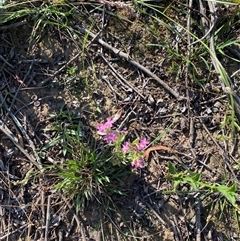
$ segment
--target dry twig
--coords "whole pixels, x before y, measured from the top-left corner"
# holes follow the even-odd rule
[[[22,153],[23,154],[27,157],[28,160],[38,168],[41,170],[42,170],[42,166],[40,166],[40,164],[35,161],[33,157],[29,155],[27,151],[18,143],[17,139],[12,132],[8,129],[6,125],[5,126],[1,120],[0,121],[0,130],[9,138]]]
[[[234,172],[230,162],[229,163],[230,158],[228,156],[222,148],[216,141],[206,126],[201,119],[200,117],[199,120],[201,123],[203,127],[207,133],[218,149],[219,150],[219,154],[222,156],[224,161],[232,175],[236,183],[238,183],[239,186],[240,184],[240,183]]]
[[[109,67],[117,76],[120,80],[124,82],[127,86],[133,90],[144,100],[146,100],[146,97],[145,97],[134,87],[130,84],[129,83],[126,79],[125,81],[125,78],[118,73],[102,54],[101,55],[101,56],[105,62]]]
[[[192,157],[188,155],[181,152],[179,152],[170,148],[170,147],[160,145],[157,145],[153,146],[145,150],[144,155],[145,160],[148,160],[150,153],[150,152],[155,151],[161,150],[164,151],[168,151],[168,152],[177,154],[186,156],[187,157],[192,158]]]
[[[51,197],[50,195],[48,196],[47,205],[46,219],[45,232],[45,241],[48,241],[49,225],[50,225],[51,212],[50,214],[51,208]]]
[[[23,127],[13,113],[12,113],[4,99],[2,94],[0,91],[0,98],[1,102],[5,108],[8,112],[14,122],[23,135],[26,139],[35,155],[36,161],[32,158],[18,142],[16,136],[14,139],[13,136],[14,136],[12,133],[2,121],[0,119],[0,129],[3,133],[7,135],[7,136],[29,160],[31,162],[35,165],[41,170],[43,170],[42,163],[41,165],[40,159],[36,151],[35,145]]]
[[[78,26],[76,27],[81,33],[86,34],[88,34],[91,38],[95,38],[97,42],[114,53],[114,54],[118,55],[122,58],[126,60],[131,64],[141,70],[146,74],[151,77],[155,80],[166,90],[173,96],[177,99],[180,100],[186,99],[183,97],[179,96],[179,93],[178,93],[170,87],[155,74],[153,73],[142,65],[132,59],[128,54],[123,52],[116,48],[110,45],[106,42],[99,38],[97,38],[95,34],[84,28]]]
[[[201,221],[201,204],[199,201],[196,206],[196,210],[195,208],[196,214],[196,241],[201,241],[201,226],[202,228]]]

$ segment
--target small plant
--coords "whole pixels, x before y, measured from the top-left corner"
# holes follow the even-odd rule
[[[76,194],[79,196],[83,197],[87,199],[91,199],[94,194],[98,191],[101,191],[101,186],[104,186],[111,181],[108,176],[109,172],[106,171],[108,164],[108,160],[103,161],[100,154],[98,154],[86,146],[80,145],[77,148],[81,148],[79,154],[78,159],[67,160],[64,164],[62,168],[59,168],[59,172],[58,174],[62,179],[62,181],[58,183],[55,187],[62,190],[69,195]]]
[[[101,193],[115,193],[122,194],[118,187],[121,182],[122,177],[129,174],[129,163],[135,169],[143,168],[144,166],[143,151],[149,143],[146,138],[138,139],[132,142],[124,141],[128,132],[112,130],[112,127],[115,120],[108,118],[106,122],[98,124],[97,129],[99,134],[103,135],[103,139],[107,143],[106,147],[99,146],[90,142],[88,137],[84,135],[83,127],[81,122],[78,117],[76,117],[67,109],[61,109],[59,113],[54,117],[56,118],[55,123],[52,128],[47,130],[53,132],[55,137],[41,149],[41,153],[45,153],[57,145],[62,151],[62,155],[66,160],[60,165],[54,165],[57,171],[57,175],[60,179],[55,186],[55,188],[60,190],[72,197],[76,197],[76,208],[80,210],[80,206],[84,204],[84,200],[89,200]]]
[[[145,137],[141,139],[138,138],[132,142],[126,141],[124,141],[127,134],[127,131],[119,131],[113,130],[111,129],[115,120],[110,118],[108,118],[106,122],[98,124],[97,127],[98,134],[105,136],[103,138],[108,145],[112,147],[113,147],[112,154],[113,154],[112,159],[112,163],[114,166],[117,165],[128,165],[130,162],[132,167],[136,169],[145,167],[144,166],[144,149],[148,146],[149,142]]]
[[[92,146],[90,142],[85,140],[84,134],[81,130],[81,124],[75,125],[74,123],[74,119],[69,111],[65,112],[61,111],[57,118],[56,126],[52,130],[59,132],[53,140],[41,149],[44,151],[56,145],[62,145],[64,158],[68,159],[61,166],[57,165],[57,174],[60,178],[60,180],[55,186],[55,188],[61,190],[71,196],[76,196],[76,205],[78,210],[86,198],[88,200],[100,193],[115,193],[122,194],[118,187],[121,182],[122,177],[129,174],[129,165],[136,170],[144,167],[144,150],[150,142],[145,138],[133,140],[133,142],[125,141],[127,133],[126,131],[119,131],[111,129],[115,120],[110,118],[109,117],[105,123],[99,123],[97,126],[97,132],[102,135],[104,140],[107,144],[104,148],[100,147]],[[65,129],[63,124],[59,126],[59,121],[67,123],[67,128]]]
[[[72,114],[69,109],[65,110],[62,107],[57,115],[51,115],[52,118],[56,118],[54,125],[49,129],[45,129],[45,131],[55,132],[56,134],[54,138],[41,149],[42,153],[43,152],[54,146],[55,146],[60,143],[62,147],[62,152],[65,157],[67,153],[70,154],[78,153],[78,149],[76,147],[81,140],[82,138],[81,122],[79,121],[79,117]]]
[[[76,66],[71,66],[73,67],[68,67],[67,70],[68,75],[70,76],[74,76],[76,73],[78,69],[78,67]]]
[[[240,159],[236,162],[238,163],[234,165],[233,168],[236,170],[240,170]]]
[[[200,173],[196,173],[189,170],[187,170],[187,174],[184,172],[178,172],[175,166],[170,162],[168,166],[168,174],[167,178],[172,181],[173,187],[173,191],[170,191],[175,193],[178,192],[178,188],[180,184],[189,184],[192,188],[193,189],[189,192],[206,192],[209,194],[216,192],[220,194],[237,210],[240,211],[240,207],[237,205],[236,201],[237,191],[237,187],[236,183],[232,184],[233,185],[228,186],[224,184],[213,183],[213,184],[201,181],[202,178]]]

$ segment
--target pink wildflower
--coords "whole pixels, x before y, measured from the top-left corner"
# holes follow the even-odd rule
[[[104,140],[108,143],[110,143],[115,142],[115,141],[117,138],[117,132],[115,131],[110,131],[104,136]]]
[[[128,131],[123,130],[119,132],[122,133],[120,134],[127,135]]]
[[[110,118],[107,118],[107,120],[104,124],[106,128],[111,128],[113,126],[114,120]]]
[[[110,118],[107,118],[107,121],[104,123],[99,123],[96,127],[98,134],[104,134],[102,135],[106,134],[107,130],[111,128],[114,122],[115,121]]]
[[[130,146],[130,141],[129,143],[128,141],[124,143],[122,147],[122,151],[125,153],[128,151],[131,145]]]
[[[106,124],[100,123],[96,126],[96,127],[98,134],[105,134],[107,129],[105,125]]]
[[[144,138],[140,140],[137,146],[137,150],[140,151],[145,149],[149,143],[149,141],[145,138]]]
[[[131,163],[132,168],[138,169],[139,168],[143,168],[143,160],[144,162],[143,158],[140,158],[136,160]]]

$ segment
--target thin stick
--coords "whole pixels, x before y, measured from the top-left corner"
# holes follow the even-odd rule
[[[76,221],[77,224],[81,232],[82,238],[83,241],[87,241],[85,236],[83,227],[77,215],[75,213],[74,216],[73,216]]]
[[[57,75],[63,70],[68,67],[70,63],[80,56],[81,52],[80,52],[77,54],[64,65],[60,68],[52,75],[41,82],[36,86],[41,87]]]
[[[202,228],[201,221],[201,204],[199,201],[196,206],[195,213],[196,211],[196,232],[197,230],[196,235],[196,241],[201,241],[201,226]]]
[[[27,20],[25,20],[11,24],[2,26],[0,26],[0,31],[5,30],[11,28],[15,28],[28,23]]]
[[[146,202],[146,205],[156,217],[164,226],[167,226],[166,223],[160,216],[153,208],[151,205]]]
[[[127,86],[133,90],[144,100],[146,100],[146,97],[145,97],[134,87],[130,84],[129,83],[124,77],[117,72],[105,57],[101,54],[101,56],[105,62],[113,72],[117,75],[120,80],[124,82]]]
[[[50,221],[51,213],[50,215],[51,205],[51,197],[50,195],[48,196],[47,207],[46,219],[45,234],[45,241],[48,241],[48,233]]]
[[[189,3],[189,16],[187,21],[188,37],[188,43],[186,60],[185,75],[185,82],[186,92],[186,96],[187,102],[186,100],[187,108],[187,112],[188,120],[190,127],[189,133],[191,146],[193,146],[193,130],[194,132],[192,120],[190,112],[191,110],[189,94],[189,87],[188,89],[189,83],[189,66],[191,50],[191,45],[190,47],[191,39],[190,31],[191,25],[191,10],[193,2],[194,1],[190,0]]]
[[[41,202],[42,218],[42,224],[41,235],[41,239],[43,239],[44,235],[44,223],[46,219],[46,213],[44,205],[45,207],[45,193],[42,189],[41,194]]]
[[[101,75],[101,77],[100,75],[101,79],[105,81],[111,90],[114,96],[115,101],[117,102],[117,94],[120,98],[121,97],[115,90],[114,88],[110,82],[108,78],[108,76]]]
[[[8,106],[1,92],[0,93],[0,98],[1,102],[8,112],[12,119],[16,125],[28,142],[30,147],[31,147],[33,152],[34,152],[37,162],[33,160],[33,158],[24,150],[22,146],[18,143],[17,138],[12,138],[13,135],[10,130],[6,127],[0,119],[0,127],[1,131],[5,133],[10,139],[29,160],[41,170],[43,170],[42,163],[41,165],[40,159],[36,151],[36,150],[35,146],[33,142],[30,138],[27,133],[18,120],[11,111]]]
[[[12,100],[10,105],[8,109],[11,110],[14,103],[16,99],[20,89],[21,89],[21,83],[18,87],[18,88],[15,93]],[[32,68],[33,64],[33,62],[32,62],[25,76],[24,77],[24,78],[22,82],[25,86],[25,81],[27,78]],[[8,111],[5,117],[4,123],[6,121],[10,111]],[[16,76],[17,80],[20,80],[17,74]]]
[[[177,223],[176,225],[173,220],[170,220],[171,226],[172,224],[172,228],[174,235],[175,241],[180,241],[179,234],[179,232],[177,231],[179,231],[177,227]]]
[[[14,69],[14,66],[12,65],[0,54],[0,59],[7,65],[11,68]]]
[[[238,183],[239,186],[240,184],[240,183],[234,172],[232,167],[230,163],[229,162],[229,158],[228,156],[222,148],[216,141],[206,126],[201,119],[200,117],[199,120],[201,123],[203,127],[204,128],[208,135],[217,147],[219,151],[219,153],[223,158],[225,162],[224,162],[227,166],[231,173],[236,183]]]
[[[9,236],[17,232],[18,232],[30,224],[25,224],[23,225],[19,228],[18,229],[14,229],[13,231],[8,233],[8,234],[5,235],[0,237],[0,240],[8,240]],[[33,225],[32,223],[31,225]]]
[[[123,52],[116,48],[110,45],[101,39],[100,38],[96,38],[96,36],[95,34],[84,28],[77,26],[77,28],[80,32],[84,34],[88,34],[91,38],[95,38],[101,45],[110,50],[116,55],[118,55],[122,58],[126,60],[131,64],[138,68],[151,77],[155,80],[166,90],[173,96],[177,99],[179,100],[183,100],[184,98],[185,97],[180,97],[179,94],[170,87],[155,74],[153,73],[142,65],[132,59],[131,58],[127,53]]]
[[[0,121],[0,131],[2,131],[14,144],[22,153],[23,154],[27,157],[28,160],[38,168],[41,170],[42,168],[43,167],[39,166],[39,163],[36,162],[28,153],[18,142],[17,139],[12,132],[8,129],[6,125],[5,126],[1,120]]]

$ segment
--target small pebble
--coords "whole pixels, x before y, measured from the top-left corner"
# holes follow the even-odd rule
[[[167,112],[167,108],[164,107],[160,109],[159,112],[160,115],[165,115]]]
[[[155,105],[155,100],[152,95],[149,95],[147,100],[148,104],[152,106]]]
[[[40,101],[35,101],[34,104],[35,107],[39,107],[40,105]]]
[[[165,105],[164,100],[162,99],[158,99],[157,101],[157,105],[160,107],[164,107]]]

